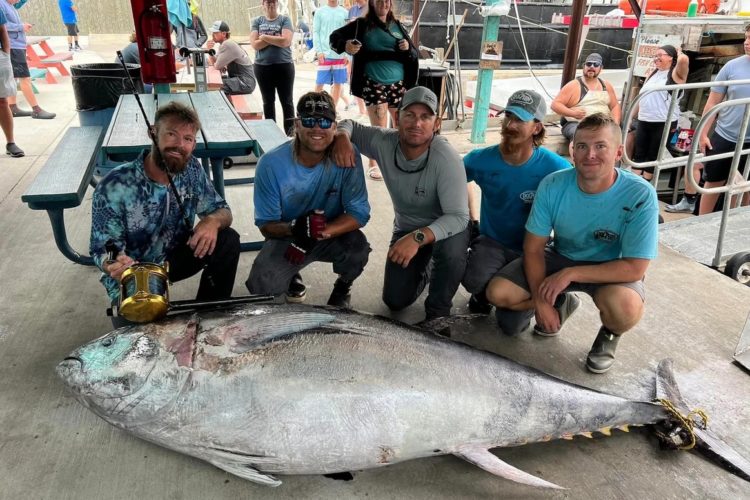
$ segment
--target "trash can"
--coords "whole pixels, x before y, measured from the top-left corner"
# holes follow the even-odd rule
[[[129,74],[132,79],[138,93],[143,93],[143,85],[141,81],[140,65],[134,64],[127,64],[127,75],[121,64],[115,63],[99,63],[74,65],[70,68],[76,107],[79,113],[79,121],[82,126],[100,125],[106,128],[109,124],[120,95],[133,93],[128,75]]]

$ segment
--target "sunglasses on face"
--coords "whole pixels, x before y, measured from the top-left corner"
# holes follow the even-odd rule
[[[299,118],[299,119],[301,123],[304,128],[313,128],[317,125],[322,129],[330,129],[334,121],[326,118],[303,117]]]
[[[586,62],[585,65],[587,67],[592,67],[597,68],[601,66],[601,64],[597,62]]]

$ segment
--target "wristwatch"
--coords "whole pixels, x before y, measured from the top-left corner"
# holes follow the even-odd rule
[[[416,242],[421,246],[424,242],[425,238],[425,233],[420,229],[416,229],[412,234],[413,237]]]

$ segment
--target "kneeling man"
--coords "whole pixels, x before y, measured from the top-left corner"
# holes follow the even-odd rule
[[[563,170],[549,175],[540,183],[526,227],[523,257],[508,265],[489,285],[487,292],[490,301],[516,311],[534,309],[537,323],[535,333],[545,336],[555,336],[567,316],[554,307],[559,295],[567,291],[582,291],[590,295],[600,312],[602,325],[587,357],[586,366],[593,373],[605,373],[614,363],[616,347],[621,335],[637,324],[643,313],[645,294],[643,279],[650,262],[657,255],[658,237],[658,204],[655,189],[641,178],[615,167],[623,152],[620,129],[613,119],[601,114],[593,114],[581,121],[576,131],[572,148],[575,169]],[[548,247],[547,242],[554,232],[553,245]]]
[[[288,298],[299,300],[304,291],[298,271],[315,261],[331,262],[335,273],[339,275],[327,304],[342,307],[350,307],[350,292],[353,281],[361,274],[368,260],[370,246],[360,229],[369,221],[370,209],[360,160],[357,168],[339,168],[331,158],[331,148],[336,131],[335,108],[332,98],[325,92],[308,92],[297,103],[298,117],[295,122],[295,134],[292,140],[264,154],[258,162],[254,190],[255,222],[267,240],[254,262],[246,284],[250,293],[280,295],[290,290]]]

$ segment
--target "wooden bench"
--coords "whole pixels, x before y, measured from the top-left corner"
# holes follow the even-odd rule
[[[255,93],[242,95],[231,95],[230,99],[236,111],[243,120],[259,120],[263,118],[263,109],[262,102]]]
[[[93,265],[93,259],[87,255],[82,255],[72,249],[67,239],[64,221],[64,209],[76,207],[80,205],[93,174],[103,135],[103,127],[90,126],[86,127],[71,127],[66,131],[61,140],[28,189],[21,199],[33,210],[46,210],[50,219],[55,240],[58,248],[65,257],[74,262],[84,265]]]
[[[244,121],[245,127],[256,142],[255,149],[255,153],[256,157],[260,158],[262,154],[290,140],[279,126],[273,120],[267,119],[261,120],[250,120]]]

